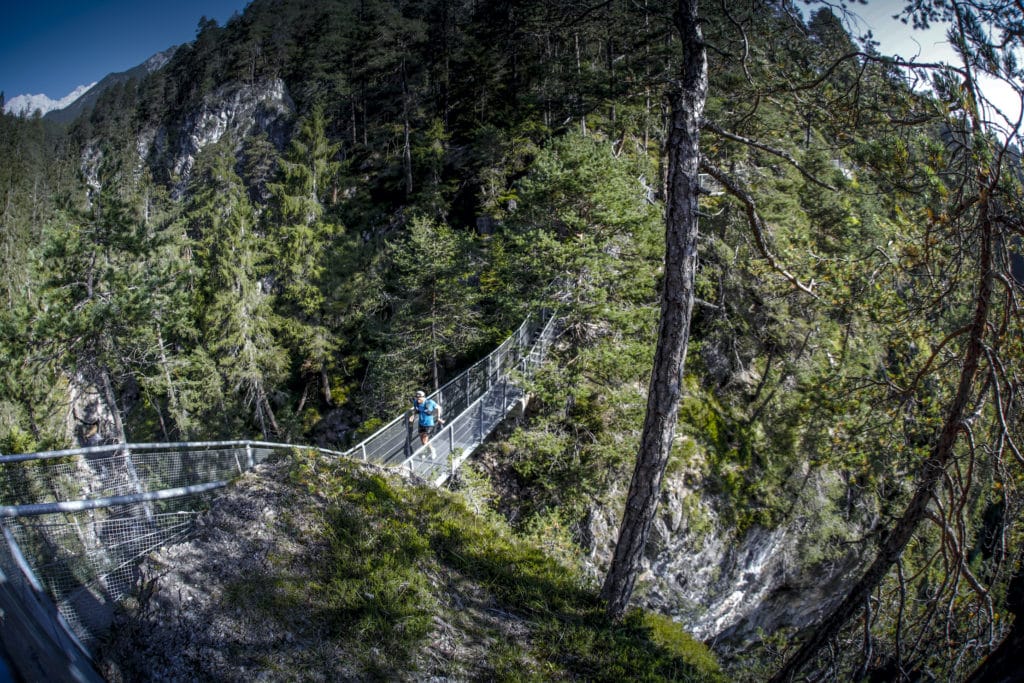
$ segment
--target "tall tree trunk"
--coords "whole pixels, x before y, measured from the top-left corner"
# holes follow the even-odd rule
[[[451,31],[450,2],[443,0],[440,8],[441,40],[441,71],[440,94],[443,126],[445,131],[449,131],[449,118],[451,111],[450,93],[451,85],[451,68],[450,70],[452,33]]]
[[[369,128],[368,119],[368,107],[365,81],[361,81],[360,86],[360,99],[361,105],[360,110],[362,113],[363,122],[362,129],[362,142],[364,148],[368,148],[368,132]]]
[[[3,236],[4,246],[4,254],[3,261],[7,275],[5,286],[7,297],[7,308],[13,311],[13,294],[15,290],[14,277],[15,272],[12,245],[14,238],[14,230],[10,227],[12,222],[10,218],[13,192],[9,188],[7,195],[3,214],[0,218],[0,232]]]
[[[41,438],[42,433],[35,415],[36,402],[33,400],[28,392],[21,390],[19,401],[24,407],[27,419],[28,419],[30,432],[37,441]]]
[[[608,72],[607,91],[607,97],[609,109],[608,114],[612,129],[614,129],[617,115],[616,104],[616,92],[617,76],[615,72],[615,47],[613,39],[609,38],[606,42],[606,67]]]
[[[403,167],[406,197],[410,197],[413,192],[413,181],[411,151],[411,133],[409,103],[410,96],[407,79],[406,64],[404,58],[401,65],[401,77],[404,139],[403,150]]]
[[[304,384],[300,399],[295,409],[295,415],[301,415],[308,397],[311,384],[316,380],[313,378],[308,378]]]
[[[322,364],[320,370],[320,380],[321,396],[326,406],[333,406],[334,404],[329,374],[326,365]]]
[[[431,357],[433,388],[435,392],[439,389],[439,364],[437,348],[439,343],[437,329],[437,295],[436,290],[431,290],[431,331],[430,335],[431,341]]]
[[[111,413],[118,442],[122,444],[127,443],[125,432],[108,371],[104,368],[100,370],[104,396],[104,401]]]
[[[658,337],[646,415],[638,454],[614,554],[602,591],[608,615],[618,620],[625,611],[641,567],[642,555],[657,506],[662,478],[671,450],[681,395],[694,295],[693,286],[697,255],[699,167],[699,133],[707,92],[707,64],[705,47],[697,13],[697,0],[679,0],[675,20],[683,45],[683,73],[673,92],[671,129],[668,137],[669,172],[669,194],[667,198],[665,276]]]
[[[351,108],[351,120],[350,118],[351,125],[352,141],[353,149],[358,144],[357,117],[357,100],[355,92],[355,89],[353,89]]]
[[[157,324],[156,330],[161,366],[164,372],[165,380],[167,384],[167,393],[171,418],[173,420],[176,432],[184,440],[188,440],[189,433],[188,429],[183,427],[188,424],[188,412],[182,409],[177,396],[169,369],[169,363],[166,354],[164,342],[159,324]]]
[[[256,388],[256,416],[262,433],[265,439],[279,436],[281,432],[276,420],[273,410],[269,402],[265,388],[260,382]]]
[[[113,419],[118,443],[127,444],[127,440],[108,369],[104,366],[100,371],[105,401]],[[144,493],[147,487],[143,483],[134,464],[130,451],[126,448],[117,452],[123,459],[126,473],[135,493]],[[153,503],[149,502],[144,502],[139,506],[147,519],[152,521],[154,517]]]
[[[411,151],[411,134],[410,125],[407,112],[403,119],[404,136],[403,157],[404,177],[406,196],[411,197],[413,190],[413,181]]]
[[[981,358],[984,353],[984,335],[987,326],[993,288],[992,239],[993,227],[989,212],[988,192],[984,192],[982,202],[979,207],[981,236],[979,274],[974,312],[959,379],[957,391],[946,415],[940,435],[929,456],[924,462],[918,475],[914,494],[901,517],[884,540],[873,563],[841,602],[771,680],[776,683],[790,680],[814,658],[819,649],[835,636],[851,617],[857,612],[896,562],[926,514],[936,486],[952,457],[960,431],[965,427],[964,414],[978,388],[975,381]]]
[[[651,80],[650,61],[650,46],[647,38],[650,33],[650,15],[647,0],[644,0],[644,82],[649,84],[645,86],[645,113],[643,127],[643,151],[646,156],[648,152],[650,135],[650,124],[652,107],[651,102],[651,89],[650,85]]]

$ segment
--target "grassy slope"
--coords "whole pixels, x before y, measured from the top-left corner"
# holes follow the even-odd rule
[[[166,676],[240,680],[260,671],[275,679],[420,679],[438,676],[459,680],[723,680],[713,656],[668,619],[635,611],[620,625],[605,620],[593,586],[586,586],[578,571],[555,560],[513,534],[497,515],[475,513],[460,494],[409,484],[385,472],[298,454],[250,474],[214,505],[193,542],[160,553],[143,568],[143,595],[118,616],[113,638],[104,655],[104,672],[111,681]]]

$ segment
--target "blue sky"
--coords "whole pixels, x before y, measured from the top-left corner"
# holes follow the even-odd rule
[[[127,70],[167,47],[192,41],[200,18],[204,16],[224,25],[235,12],[241,12],[250,0],[5,0],[0,15],[0,89],[8,99],[21,94],[45,94],[54,99],[62,98],[78,86],[95,82],[109,73]]]

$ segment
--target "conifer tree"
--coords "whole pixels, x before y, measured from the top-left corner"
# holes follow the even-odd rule
[[[116,160],[108,159],[100,173],[101,187],[89,197],[88,206],[64,214],[50,230],[48,249],[52,275],[48,285],[49,306],[38,331],[46,336],[63,362],[69,380],[95,387],[112,421],[113,433],[105,436],[121,443],[126,441],[123,410],[118,394],[126,382],[135,382],[146,361],[136,350],[136,333],[152,320],[151,294],[157,283],[146,280],[152,264],[152,245],[138,206],[131,194],[131,185],[123,182]]]
[[[673,85],[671,126],[668,143],[669,166],[666,229],[665,277],[658,339],[641,442],[615,549],[602,589],[609,617],[623,617],[640,570],[642,556],[659,498],[661,482],[672,446],[683,387],[683,373],[690,333],[690,320],[694,299],[694,279],[696,267],[699,179],[699,134],[708,88],[707,61],[696,0],[679,0],[675,18],[683,49],[682,73]]]
[[[908,3],[907,14],[919,27],[941,18],[951,21],[950,33],[962,63],[941,68],[932,80],[946,107],[943,125],[942,182],[935,175],[922,217],[922,243],[937,242],[942,248],[915,250],[921,269],[902,294],[906,299],[930,301],[927,330],[937,333],[925,358],[909,352],[886,369],[905,410],[903,421],[916,423],[922,457],[913,465],[910,489],[879,538],[873,560],[773,678],[777,682],[793,680],[857,614],[863,614],[869,634],[873,608],[890,605],[900,616],[889,657],[878,666],[873,661],[868,637],[858,678],[888,671],[907,679],[922,676],[933,667],[947,671],[950,679],[963,674],[962,661],[980,643],[992,648],[998,619],[992,599],[1020,573],[1020,554],[986,540],[994,523],[979,511],[1019,509],[1020,502],[1008,481],[1020,476],[1019,422],[1006,417],[1019,409],[1021,312],[1004,244],[1024,226],[1018,161],[1011,149],[1014,135],[1001,138],[995,133],[1008,123],[1004,115],[986,99],[979,83],[981,73],[1014,87],[1024,103],[1016,59],[1004,51],[1020,47],[1020,8],[1012,3],[948,3],[924,1]],[[940,579],[926,606],[918,608],[908,598],[907,565],[928,584]],[[1021,519],[1012,512],[995,523],[1002,538],[1021,538]],[[996,680],[1006,660],[995,656],[991,670],[983,666],[977,680]],[[981,17],[1002,33],[999,45],[981,27]],[[898,587],[885,592],[886,579],[896,572]],[[905,646],[905,630],[913,629],[915,644]],[[918,314],[926,307],[909,302],[908,308]],[[936,652],[944,652],[941,666],[933,662]],[[1015,624],[1008,641],[1020,640]],[[936,601],[945,604],[941,614],[933,608]],[[937,563],[929,548],[945,557]]]
[[[322,398],[328,406],[333,402],[329,377],[332,356],[336,345],[326,320],[325,280],[336,238],[341,232],[340,226],[324,219],[324,205],[335,193],[340,167],[337,157],[340,146],[327,140],[322,107],[317,106],[301,123],[285,155],[280,160],[281,182],[268,184],[276,208],[267,231],[271,247],[270,258],[264,267],[277,287],[276,308],[280,316],[283,336],[296,355],[305,384],[300,401],[300,411],[310,387],[319,385]]]
[[[222,414],[225,432],[231,433],[240,414],[249,414],[265,438],[281,433],[270,398],[284,376],[287,366],[287,357],[274,335],[274,317],[270,297],[257,273],[257,258],[260,248],[255,230],[255,218],[243,185],[233,168],[234,158],[230,143],[225,140],[203,150],[197,161],[197,168],[191,183],[192,194],[183,216],[193,242],[198,276],[196,290],[204,353],[216,367],[222,383],[225,401],[239,400],[239,410],[229,403]]]
[[[384,341],[380,350],[371,354],[367,381],[363,385],[365,406],[372,415],[401,405],[415,385],[436,389],[444,383],[448,371],[455,368],[460,360],[474,355],[484,336],[478,306],[479,290],[469,282],[473,271],[471,238],[443,223],[418,215],[409,224],[407,233],[389,245],[389,274],[384,278],[383,319],[378,319],[373,334]]]
[[[190,283],[194,278],[193,265],[187,257],[190,252],[188,238],[167,190],[145,173],[139,187],[140,217],[148,245],[150,258],[137,286],[148,292],[149,323],[140,326],[132,337],[138,356],[148,360],[138,379],[146,403],[152,410],[164,440],[187,440],[200,430],[195,418],[195,408],[188,400],[188,389],[182,377],[188,365],[188,350],[196,344],[195,314]]]

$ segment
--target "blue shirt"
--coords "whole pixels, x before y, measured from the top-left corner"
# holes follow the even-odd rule
[[[438,404],[431,399],[427,399],[422,403],[413,402],[413,409],[418,413],[419,425],[425,427],[433,427],[435,423],[434,411],[438,408]]]

